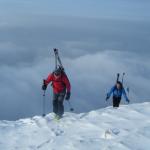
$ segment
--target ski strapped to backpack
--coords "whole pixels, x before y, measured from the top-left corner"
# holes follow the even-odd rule
[[[121,73],[117,73],[117,78],[116,83],[119,82],[120,74]],[[122,81],[121,82],[123,86],[124,81],[125,73],[123,73],[122,76]]]
[[[54,49],[55,59],[55,69],[61,68],[64,72],[64,68],[62,64],[61,60],[59,56],[58,49],[54,48],[53,51]],[[59,62],[59,66],[58,64]]]
[[[117,78],[116,83],[119,81],[120,73],[117,73]]]
[[[128,94],[128,98],[130,94],[130,88],[128,87],[127,86],[126,90]],[[125,73],[123,73],[122,78],[122,85],[124,85],[124,81]]]
[[[124,74],[123,72],[122,79],[122,86],[124,82],[124,80],[125,72]]]

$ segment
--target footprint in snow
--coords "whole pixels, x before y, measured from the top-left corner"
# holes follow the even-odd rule
[[[61,136],[64,132],[65,131],[58,129],[54,129],[53,127],[52,131],[54,132],[55,136]]]
[[[119,129],[115,128],[113,129],[109,129],[105,130],[105,132],[102,136],[103,139],[114,139],[116,137],[113,137],[119,135],[120,131]]]

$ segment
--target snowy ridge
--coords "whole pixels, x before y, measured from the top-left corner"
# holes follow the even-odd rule
[[[64,118],[59,121],[55,121],[53,118],[53,113],[49,114],[44,118],[37,116],[33,118],[29,119],[23,119],[16,121],[11,122],[9,121],[0,121],[0,150],[150,150],[150,103],[146,103],[138,104],[134,104],[126,106],[122,106],[118,109],[114,109],[110,107],[81,114],[65,113]]]

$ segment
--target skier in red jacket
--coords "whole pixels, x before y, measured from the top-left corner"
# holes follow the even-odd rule
[[[42,87],[43,90],[46,90],[48,85],[51,81],[53,89],[53,111],[55,114],[57,119],[60,119],[64,113],[64,107],[63,103],[64,99],[69,100],[70,98],[71,93],[70,90],[71,92],[71,87],[70,82],[67,76],[61,68],[56,69],[53,73],[49,74],[49,75],[46,80],[45,79]]]

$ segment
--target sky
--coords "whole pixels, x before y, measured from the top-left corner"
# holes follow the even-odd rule
[[[20,118],[36,116],[42,114],[42,96],[43,92],[41,89],[42,80],[48,76],[48,74],[54,70],[54,59],[53,48],[57,46],[68,76],[72,85],[72,92],[71,102],[77,113],[84,112],[104,107],[111,105],[111,100],[106,104],[105,97],[108,90],[114,85],[116,78],[116,73],[126,73],[125,80],[125,88],[130,87],[129,97],[132,103],[138,102],[149,101],[150,77],[150,62],[149,58],[150,54],[150,1],[146,0],[108,0],[110,1],[102,0],[57,0],[53,1],[49,0],[37,0],[36,2],[32,0],[0,0],[0,88],[0,120],[15,120]],[[52,88],[49,86],[46,93],[46,113],[52,112]],[[66,111],[70,110],[67,102],[65,102]],[[126,104],[123,99],[121,103]]]

